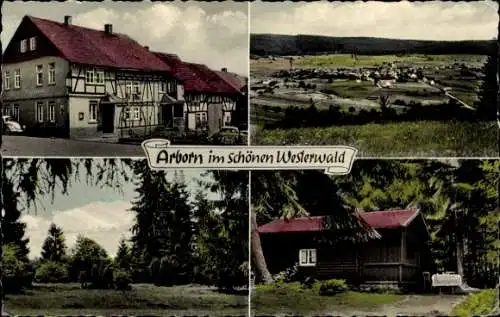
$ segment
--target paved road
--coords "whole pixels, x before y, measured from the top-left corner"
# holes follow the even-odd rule
[[[4,136],[1,151],[4,157],[26,156],[35,157],[114,157],[144,157],[145,153],[140,145],[131,145],[107,143],[100,142],[80,141],[64,139],[48,138],[41,138],[21,136]]]

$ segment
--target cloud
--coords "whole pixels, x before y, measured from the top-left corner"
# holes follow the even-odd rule
[[[4,31],[1,38],[6,43],[11,37],[24,14],[28,14],[39,17],[58,21],[62,21],[64,15],[72,15],[74,24],[97,29],[103,29],[105,23],[113,24],[113,31],[126,34],[143,45],[148,46],[153,50],[177,54],[183,59],[190,62],[203,63],[212,68],[219,69],[226,67],[231,71],[244,75],[248,75],[248,27],[247,4],[243,3],[227,6],[219,4],[171,3],[154,3],[150,2],[132,3],[126,6],[118,5],[110,1],[95,3],[76,3],[73,1],[61,3],[44,3],[38,2],[30,4],[13,2],[4,4]]]
[[[26,237],[30,239],[29,247],[30,249],[30,258],[39,257],[43,242],[47,236],[48,230],[52,222],[61,227],[65,235],[66,243],[69,248],[73,247],[76,241],[77,236],[81,234],[96,241],[107,251],[110,256],[115,256],[119,241],[123,237],[130,237],[130,229],[134,222],[134,214],[130,211],[131,203],[124,201],[114,201],[112,202],[95,202],[76,208],[60,211],[55,211],[51,216],[28,214],[23,215],[20,220],[26,224]]]
[[[157,3],[132,12],[119,12],[114,9],[100,7],[76,16],[73,20],[75,24],[98,29],[102,29],[105,23],[112,23],[116,32],[125,33],[142,44],[147,45],[153,50],[178,54],[184,60],[200,63],[204,63],[213,68],[218,69],[226,67],[230,70],[243,74],[248,74],[248,42],[247,38],[248,28],[247,15],[239,11],[224,11],[214,14],[207,13],[204,9],[194,5],[190,5],[184,8],[178,7],[165,3]]]
[[[406,1],[386,3],[378,1],[363,2],[362,1],[340,3],[318,2],[304,3],[286,6],[269,3],[255,2],[251,4],[251,33],[298,34],[309,34],[331,36],[365,36],[410,39],[449,40],[467,40],[485,39],[489,40],[497,37],[498,15],[498,3],[491,1],[463,2],[444,2],[440,1],[420,2],[410,2]]]

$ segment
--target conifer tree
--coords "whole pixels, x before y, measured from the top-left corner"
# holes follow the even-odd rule
[[[63,259],[66,254],[66,250],[67,248],[65,242],[65,238],[62,229],[57,226],[56,224],[52,223],[48,231],[48,235],[43,244],[42,249],[41,255],[43,260],[53,261],[55,262],[59,262]]]

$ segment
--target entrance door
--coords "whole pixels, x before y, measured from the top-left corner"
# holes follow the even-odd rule
[[[165,105],[162,105],[162,123],[164,127],[172,127],[173,123],[173,114],[172,105],[167,104],[163,104]]]
[[[102,129],[103,133],[114,133],[114,123],[115,109],[115,105],[113,104],[107,104],[105,105],[101,105],[100,109],[102,121]]]

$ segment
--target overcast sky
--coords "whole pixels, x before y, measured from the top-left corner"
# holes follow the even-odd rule
[[[67,245],[69,249],[73,248],[77,237],[80,234],[95,240],[107,251],[110,256],[115,256],[119,241],[123,237],[128,238],[132,235],[130,230],[135,221],[135,214],[129,210],[132,206],[131,202],[137,197],[132,182],[123,184],[123,189],[121,193],[113,189],[97,187],[88,185],[84,182],[73,182],[67,195],[56,193],[53,203],[50,197],[44,197],[37,204],[37,208],[23,211],[21,221],[27,224],[25,237],[30,239],[29,247],[30,251],[29,257],[33,259],[40,256],[41,247],[47,235],[49,227],[52,222],[61,227],[65,235]],[[196,181],[202,178],[203,170],[190,169],[183,172],[189,190],[195,193],[199,188]],[[167,172],[167,177],[173,179],[174,171]],[[206,193],[209,198],[217,197],[212,193]],[[19,207],[26,207],[22,202]]]
[[[268,33],[294,35],[301,34],[354,37],[359,36],[410,39],[443,40],[490,40],[498,36],[498,4],[493,1],[455,2],[430,1],[422,2],[410,2],[406,1],[385,3],[379,1],[365,2],[312,2],[308,3],[300,2],[273,3],[260,1],[250,3],[251,33]]]
[[[29,15],[64,22],[64,15],[72,15],[74,24],[103,30],[104,24],[111,23],[114,31],[127,34],[144,46],[148,46],[153,50],[178,54],[182,59],[190,62],[203,63],[216,70],[226,67],[231,71],[244,75],[248,74],[248,3],[222,2],[202,3],[193,1],[185,2],[126,2],[128,3],[107,1],[101,2],[78,2],[74,1],[58,2],[15,1],[3,3],[3,31],[1,37],[4,49],[14,33],[24,15]]]

